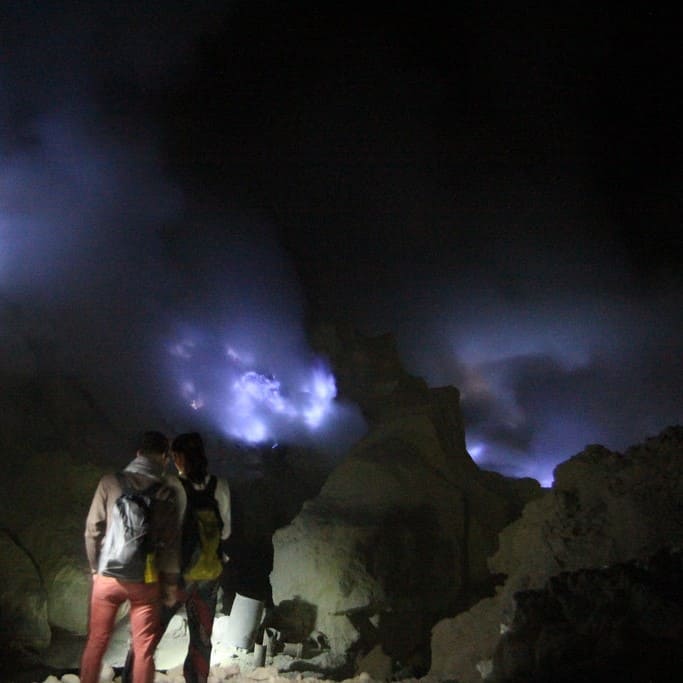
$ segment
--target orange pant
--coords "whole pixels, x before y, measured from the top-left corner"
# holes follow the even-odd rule
[[[116,614],[120,605],[128,599],[130,602],[130,620],[133,651],[135,655],[133,673],[133,683],[152,683],[154,679],[154,649],[158,641],[160,602],[160,588],[158,583],[132,583],[97,574],[93,578],[87,641],[81,660],[80,677],[81,683],[98,683],[101,671],[102,661],[114,628]]]
[[[190,641],[183,667],[185,683],[207,683],[210,669],[212,647],[211,638],[216,608],[220,579],[206,581],[192,582],[178,594],[179,602],[172,607],[161,606],[161,626],[157,641],[160,641],[169,623],[182,604],[185,604]],[[134,683],[134,665],[135,657],[133,651],[129,650],[121,677],[122,683]]]

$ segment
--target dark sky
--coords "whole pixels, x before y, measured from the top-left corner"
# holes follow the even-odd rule
[[[618,9],[530,3],[507,9],[499,3],[125,2],[11,2],[1,8],[0,117],[0,294],[5,308],[21,303],[23,314],[2,320],[3,368],[22,369],[21,336],[38,324],[60,342],[47,363],[86,374],[104,400],[125,399],[124,415],[169,410],[182,382],[192,382],[181,400],[212,395],[214,422],[227,419],[219,397],[228,347],[239,356],[229,373],[250,369],[281,381],[292,397],[315,362],[306,338],[307,324],[324,319],[351,320],[363,333],[393,332],[406,368],[435,386],[452,383],[461,389],[470,451],[483,465],[547,480],[553,465],[594,442],[620,450],[682,419],[681,211],[683,116],[677,95],[683,70],[675,17],[645,3]]]

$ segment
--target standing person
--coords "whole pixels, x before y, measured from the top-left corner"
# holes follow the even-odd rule
[[[81,683],[98,683],[104,654],[110,640],[119,606],[126,600],[130,601],[130,621],[135,664],[132,674],[132,683],[151,683],[154,678],[154,653],[160,621],[160,600],[173,604],[177,600],[180,552],[177,493],[162,481],[164,467],[168,454],[168,438],[159,432],[151,431],[143,434],[134,458],[120,473],[103,475],[96,489],[86,521],[85,536],[86,552],[93,579],[90,603],[88,634],[81,661],[80,676]]]
[[[209,674],[211,655],[211,638],[223,565],[229,559],[223,552],[223,547],[231,532],[231,507],[229,486],[225,480],[209,473],[203,440],[198,432],[179,434],[171,443],[171,455],[179,476],[179,507],[182,517],[181,587],[178,604],[162,608],[161,625],[155,645],[160,641],[171,619],[184,602],[189,633],[189,645],[183,668],[185,683],[206,683]],[[130,674],[136,654],[130,649],[122,675],[122,683],[131,683]]]

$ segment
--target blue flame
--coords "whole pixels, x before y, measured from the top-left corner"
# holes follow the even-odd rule
[[[321,359],[314,358],[303,366],[299,360],[291,362],[294,367],[280,369],[281,373],[262,371],[257,365],[254,354],[242,351],[230,344],[216,345],[200,335],[187,335],[170,343],[167,350],[173,360],[178,392],[183,405],[204,415],[224,433],[238,440],[252,444],[259,444],[287,439],[299,440],[325,428],[334,420],[337,413],[337,388],[333,373]]]

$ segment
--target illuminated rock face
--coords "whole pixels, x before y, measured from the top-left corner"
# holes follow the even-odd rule
[[[497,533],[520,512],[524,502],[541,491],[536,482],[513,482],[480,470],[466,452],[457,390],[417,387],[386,404],[393,406],[330,475],[317,498],[305,504],[297,519],[274,535],[273,600],[279,608],[296,609],[296,604],[315,618],[297,625],[324,633],[333,651],[367,653],[378,644],[396,662],[415,656],[418,670],[428,659],[430,628],[440,618],[452,612],[491,579],[485,558],[495,550]],[[292,632],[288,638],[307,638],[308,632]]]
[[[56,571],[50,581],[48,595],[48,612],[50,624],[77,635],[85,635],[87,631],[88,600],[90,591],[90,580],[84,572],[82,566],[72,559],[72,560]]]
[[[481,681],[479,668],[490,665],[502,635],[514,622],[516,609],[515,594],[519,591],[540,590],[550,578],[564,572],[576,572],[591,568],[601,568],[653,555],[664,546],[683,544],[683,513],[680,502],[683,498],[683,427],[665,429],[659,436],[630,449],[622,455],[594,445],[557,467],[553,489],[541,499],[529,502],[521,517],[501,532],[499,551],[489,559],[492,570],[508,576],[495,598],[477,604],[469,612],[441,622],[435,627],[432,642],[432,674],[441,678],[454,678],[465,683]],[[468,629],[474,620],[478,625],[475,631]]]
[[[0,593],[0,650],[30,648],[37,649],[46,648],[50,644],[51,632],[48,622],[47,597],[37,569],[29,554],[7,532],[3,531],[0,534],[0,583],[3,587]]]
[[[84,634],[86,630],[90,582],[83,541],[84,520],[89,504],[89,498],[101,474],[100,469],[92,465],[78,464],[66,453],[61,451],[41,454],[26,453],[16,462],[7,465],[11,470],[11,492],[3,485],[0,496],[5,503],[2,510],[3,524],[17,542],[11,552],[2,554],[0,577],[4,595],[13,596],[34,615],[24,623],[22,639],[38,650],[50,643],[51,626],[76,634]],[[2,608],[2,615],[10,613]],[[14,628],[8,633],[14,637]],[[3,645],[8,639],[1,637]]]

